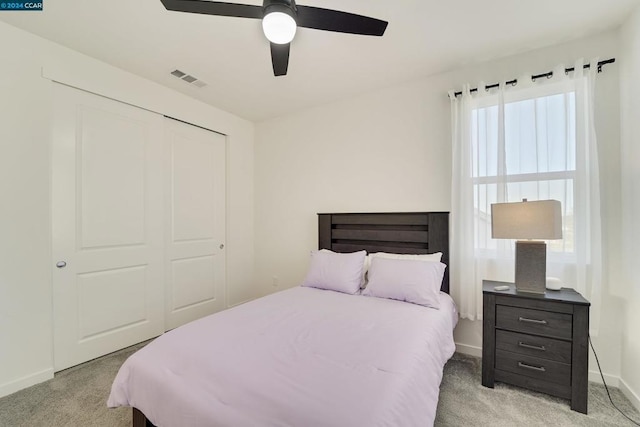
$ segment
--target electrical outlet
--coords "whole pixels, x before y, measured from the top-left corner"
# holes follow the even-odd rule
[[[278,278],[277,276],[273,276],[272,279],[272,286],[274,287],[278,287],[279,283]]]

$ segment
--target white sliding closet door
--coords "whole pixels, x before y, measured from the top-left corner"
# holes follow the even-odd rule
[[[57,371],[161,334],[164,330],[163,301],[164,288],[163,277],[163,209],[163,116],[85,92],[56,84],[54,89],[52,159],[52,253],[57,267],[53,267],[54,323],[54,364]]]
[[[165,174],[166,184],[165,221],[167,225],[165,241],[166,263],[165,267],[166,289],[165,329],[169,330],[190,321],[226,308],[225,235],[225,160],[226,143],[225,136],[171,119],[165,119],[166,160]]]

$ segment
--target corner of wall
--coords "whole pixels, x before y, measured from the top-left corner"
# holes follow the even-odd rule
[[[640,395],[636,394],[629,386],[624,380],[620,379],[618,386],[622,393],[626,396],[636,409],[640,411]]]
[[[625,232],[622,249],[625,290],[625,318],[622,325],[623,331],[621,357],[621,373],[620,388],[640,411],[640,372],[637,367],[640,359],[640,336],[636,328],[640,321],[640,268],[634,256],[640,236],[640,225],[637,220],[640,210],[640,187],[637,182],[640,177],[640,148],[637,144],[637,136],[640,132],[640,124],[637,119],[640,115],[640,82],[637,77],[640,73],[640,7],[639,5],[622,26],[620,32],[620,67],[621,155],[622,190],[622,228]]]

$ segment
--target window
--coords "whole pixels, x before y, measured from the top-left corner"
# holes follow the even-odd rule
[[[481,88],[471,93],[471,84],[465,84],[459,97],[450,90],[452,133],[451,250],[450,285],[461,317],[473,320],[483,318],[481,283],[483,279],[513,281],[513,240],[491,239],[490,209],[492,203],[554,198],[562,202],[564,239],[548,241],[546,275],[559,278],[566,286],[575,289],[590,299],[592,324],[597,326],[603,270],[602,255],[600,185],[597,138],[593,121],[595,100],[594,89],[598,66],[585,69],[583,60],[574,63],[574,73],[562,72],[565,67],[560,64],[552,78],[535,80],[522,75],[516,87],[504,83],[487,91]]]
[[[497,249],[498,245],[506,243],[491,238],[490,212],[492,203],[521,201],[524,197],[531,200],[554,199],[561,201],[563,212],[563,240],[548,241],[549,253],[563,253],[570,257],[574,252],[574,187],[576,176],[576,108],[575,91],[505,101],[503,110],[496,98],[479,98],[472,109],[470,130],[472,143],[472,172],[475,214],[474,223],[476,251],[489,253]],[[504,127],[500,127],[500,117],[504,114]],[[505,135],[499,135],[502,128]]]

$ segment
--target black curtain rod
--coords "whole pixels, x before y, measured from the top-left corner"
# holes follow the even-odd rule
[[[598,73],[602,72],[602,66],[608,64],[615,63],[615,58],[611,58],[606,60],[600,61],[597,64],[597,71]],[[530,78],[534,81],[538,79],[543,77],[550,78],[553,76],[553,71],[541,74],[534,75]],[[505,82],[505,84],[515,86],[519,80],[514,79],[509,81]],[[485,86],[486,90],[498,87],[501,85],[497,83],[495,84]],[[565,74],[575,71],[575,67],[565,68]],[[453,93],[455,97],[462,95],[462,91]],[[591,68],[589,62],[588,64],[584,64],[583,68],[587,69]],[[469,92],[477,92],[479,88],[472,88]]]

